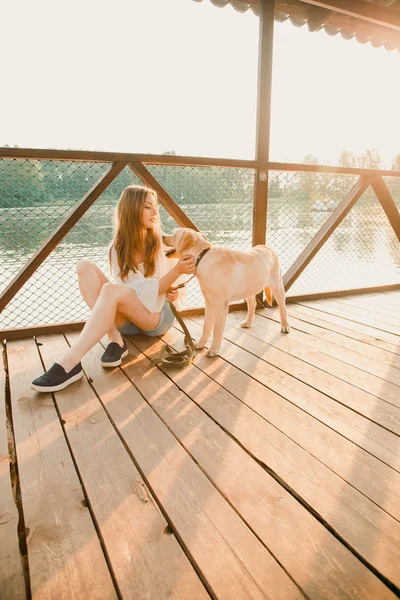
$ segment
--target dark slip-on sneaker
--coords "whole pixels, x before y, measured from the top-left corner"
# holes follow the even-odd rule
[[[53,392],[62,390],[74,382],[82,378],[83,374],[81,362],[77,364],[72,370],[67,373],[63,367],[57,363],[54,363],[52,367],[44,374],[34,380],[31,384],[31,388],[40,392]]]
[[[128,349],[126,344],[124,340],[124,344],[122,348],[118,343],[113,342],[108,345],[100,360],[102,366],[106,368],[115,367],[121,365],[122,359],[128,355]]]

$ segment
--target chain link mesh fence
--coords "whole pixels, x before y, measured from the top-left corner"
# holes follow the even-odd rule
[[[394,201],[398,210],[400,211],[400,178],[390,177],[383,177],[384,182],[385,182]]]
[[[239,250],[249,249],[252,245],[252,218],[254,191],[254,182],[255,172],[251,169],[244,169],[212,167],[164,166],[147,166],[148,169],[202,233],[212,244]],[[195,278],[190,284],[187,307],[204,306],[204,300],[198,283]],[[166,224],[168,233],[176,226],[171,219]]]
[[[0,293],[5,289],[19,270],[56,228],[108,168],[107,164],[78,162],[71,164],[67,162],[35,161],[0,161],[1,169],[0,186],[0,234],[3,252],[8,256],[0,271]],[[30,278],[3,311],[0,320],[1,329],[78,321],[87,319],[89,311],[80,294],[76,276],[76,264],[82,257],[91,258],[110,277],[107,252],[112,236],[112,216],[122,190],[128,185],[141,183],[127,166],[126,167]],[[254,172],[250,170],[184,167],[164,167],[154,166],[148,168],[203,233],[214,243],[240,249],[251,246],[252,214]],[[204,306],[203,298],[196,280],[190,283],[186,307]],[[165,232],[172,232],[178,225],[160,205],[161,226]],[[35,185],[35,176],[40,185]],[[235,191],[228,196],[230,189]]]
[[[320,173],[276,171],[270,171],[269,176],[268,207],[267,220],[267,244],[277,252],[281,263],[282,273],[285,273],[316,234],[331,212],[343,199],[357,179],[357,176],[343,176]]]
[[[288,295],[308,294],[400,283],[400,247],[396,236],[374,192],[370,186],[299,277],[290,288]],[[276,251],[280,259],[283,274],[289,268],[351,189],[360,176],[354,175],[338,175],[325,173],[270,171],[267,232],[267,244]],[[395,177],[386,182],[394,197],[399,202],[400,182]]]
[[[0,328],[9,328],[77,321],[87,318],[89,311],[80,294],[76,276],[76,264],[82,257],[92,258],[108,275],[107,251],[112,235],[112,215],[119,196],[126,185],[141,183],[127,167],[111,184],[29,279],[2,313]],[[67,162],[53,163],[43,160],[40,194],[23,196],[25,186],[21,186],[21,195],[13,199],[13,220],[1,219],[1,238],[7,246],[12,268],[3,269],[0,278],[1,291],[8,285],[16,271],[20,269],[39,247],[43,241],[49,237],[64,218],[72,211],[74,207],[109,168],[108,164],[81,162],[71,164]],[[17,167],[18,177],[22,180],[21,172],[25,175],[27,161],[14,161],[12,167]],[[2,207],[10,202],[8,193],[3,194],[4,185],[2,180],[0,202]],[[2,208],[7,215],[10,209]],[[41,224],[38,230],[35,223]]]
[[[57,227],[74,206],[88,191],[107,169],[109,165],[102,163],[93,163],[17,160],[2,159],[0,163],[0,242],[2,257],[0,264],[0,293],[9,284],[13,277]]]
[[[0,266],[0,294],[16,274],[109,167],[108,163],[38,160],[15,160],[1,159],[0,164],[0,241],[3,259]],[[127,185],[141,183],[127,166],[54,250],[3,311],[0,322],[1,329],[61,323],[85,320],[90,313],[79,293],[76,275],[76,264],[82,257],[92,258],[109,277],[107,252],[112,236],[112,216],[120,194]],[[398,241],[373,191],[370,187],[292,287],[288,295],[361,287],[400,282],[400,253]],[[215,245],[244,250],[252,246],[252,223],[255,173],[253,169],[154,165],[147,168],[209,240]],[[269,195],[266,243],[278,253],[284,273],[318,231],[333,210],[343,199],[358,177],[317,173],[296,173],[272,170],[269,174]],[[204,301],[195,279],[189,285],[187,308],[203,306]],[[396,202],[400,207],[400,180],[386,177],[386,182]],[[162,226],[165,232],[171,232],[177,225],[160,205]]]

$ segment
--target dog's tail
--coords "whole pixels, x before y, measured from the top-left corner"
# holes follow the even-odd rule
[[[267,301],[270,306],[272,306],[272,291],[270,287],[265,287],[264,289]]]

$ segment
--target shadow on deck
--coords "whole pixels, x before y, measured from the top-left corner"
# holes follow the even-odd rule
[[[181,371],[162,371],[149,363],[165,342],[181,350],[183,335],[174,328],[160,340],[138,337],[129,338],[129,354],[121,368],[103,371],[98,362],[103,349],[99,343],[83,360],[86,378],[55,395],[37,394],[28,388],[30,381],[76,338],[76,333],[8,341],[5,351],[5,369],[0,372],[6,390],[0,413],[1,486],[0,517],[0,584],[3,598],[133,598],[231,599],[265,598],[286,600],[291,598],[390,599],[400,594],[400,291],[287,305],[292,331],[288,337],[280,334],[276,309],[258,311],[252,330],[240,329],[241,313],[229,313],[221,356],[211,359],[199,351],[193,365]],[[194,338],[198,338],[203,317],[185,319]]]

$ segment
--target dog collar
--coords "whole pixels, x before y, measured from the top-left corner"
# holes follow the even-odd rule
[[[209,247],[204,249],[203,249],[199,255],[196,260],[196,267],[198,266],[201,260],[205,255],[211,248]]]
[[[203,256],[212,248],[210,247],[208,248],[203,249],[199,255],[196,260],[196,269]],[[194,273],[187,281],[178,285],[175,289],[180,289],[185,287],[196,275]]]

